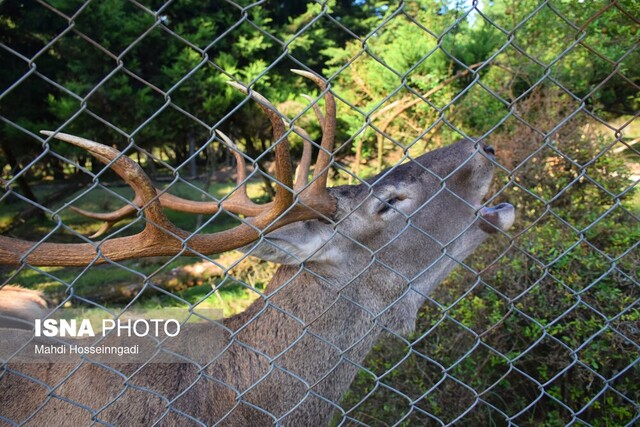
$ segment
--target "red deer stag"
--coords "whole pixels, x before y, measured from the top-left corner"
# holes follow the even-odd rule
[[[331,163],[336,121],[335,102],[326,82],[311,73],[298,72],[320,85],[325,101],[325,114],[316,111],[324,131],[312,181],[307,184],[309,149],[304,152],[301,170],[294,184],[285,123],[275,107],[254,91],[244,91],[260,104],[272,122],[275,151],[277,191],[273,202],[259,206],[249,200],[243,186],[234,196],[218,204],[189,202],[157,191],[138,165],[112,148],[74,136],[49,132],[45,134],[83,148],[110,167],[135,190],[135,202],[111,214],[86,214],[106,221],[102,233],[120,219],[143,209],[147,227],[139,234],[80,244],[37,243],[0,236],[0,263],[8,265],[76,266],[150,256],[215,254],[239,248],[251,255],[280,264],[262,297],[244,312],[220,322],[226,341],[223,351],[204,366],[194,364],[125,364],[106,367],[81,360],[77,365],[4,363],[0,379],[0,419],[17,424],[75,426],[97,423],[112,425],[213,425],[247,426],[270,425],[314,426],[328,424],[333,413],[344,414],[339,402],[383,329],[405,334],[413,329],[420,306],[439,283],[492,233],[502,233],[514,222],[514,207],[508,204],[482,207],[493,176],[493,148],[467,139],[426,154],[357,185],[326,188],[327,173]],[[162,206],[192,212],[214,212],[221,208],[247,217],[242,224],[230,230],[200,236],[179,229],[166,218]],[[242,157],[239,153],[239,183],[244,184]],[[15,336],[29,332],[12,330]]]

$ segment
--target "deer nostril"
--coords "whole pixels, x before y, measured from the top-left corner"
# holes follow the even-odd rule
[[[484,148],[483,148],[486,153],[490,155],[494,155],[495,157],[495,150],[492,146],[488,145],[485,145]]]

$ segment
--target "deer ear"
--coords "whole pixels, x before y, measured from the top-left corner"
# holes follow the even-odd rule
[[[326,245],[334,233],[334,226],[315,220],[288,225],[268,234],[264,238],[253,244],[239,249],[243,252],[263,260],[286,265],[299,264],[306,261],[316,261],[320,259],[322,253],[326,252]]]

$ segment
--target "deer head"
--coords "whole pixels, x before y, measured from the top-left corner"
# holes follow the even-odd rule
[[[482,207],[483,200],[487,194],[493,175],[494,150],[489,146],[464,140],[447,147],[433,151],[368,180],[359,185],[330,188],[328,193],[336,199],[337,207],[333,222],[317,220],[291,224],[268,234],[259,243],[242,248],[247,253],[275,263],[290,265],[305,263],[305,267],[326,278],[327,282],[346,293],[358,294],[369,293],[384,294],[365,303],[374,312],[379,312],[401,296],[412,309],[394,321],[402,332],[413,328],[416,310],[431,291],[449,272],[472,252],[490,235],[509,229],[514,220],[514,207],[506,203],[491,207]],[[395,310],[399,309],[404,304],[394,304]]]

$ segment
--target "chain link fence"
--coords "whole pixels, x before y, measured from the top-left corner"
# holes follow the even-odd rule
[[[159,382],[155,364],[116,364],[88,358],[47,376],[29,364],[4,361],[0,387],[4,396],[19,395],[23,405],[4,402],[0,419],[8,425],[130,424],[132,419],[151,425],[418,425],[635,425],[640,417],[640,323],[638,158],[638,6],[634,1],[398,2],[211,2],[122,1],[9,1],[0,6],[3,69],[1,107],[3,166],[2,235],[38,242],[20,253],[17,265],[3,268],[4,293],[15,285],[43,292],[55,312],[71,306],[118,317],[130,310],[157,307],[217,308],[232,320],[207,320],[226,343],[205,361],[167,365]],[[248,221],[249,214],[228,208],[245,186],[250,197],[265,203],[287,183],[274,172],[274,153],[283,141],[252,99],[226,84],[227,79],[264,94],[278,107],[294,156],[302,156],[305,143],[331,156],[330,183],[342,186],[341,197],[352,198],[354,213],[378,202],[378,213],[401,211],[407,195],[388,198],[379,188],[422,154],[464,138],[474,141],[472,153],[489,160],[484,143],[495,147],[495,176],[484,206],[510,202],[516,207],[516,223],[509,231],[496,233],[467,258],[456,246],[471,226],[462,226],[444,239],[405,212],[401,228],[376,232],[394,234],[387,242],[371,244],[343,231],[359,214],[314,222],[291,242],[282,236],[245,251],[199,251],[194,235],[218,232]],[[110,167],[125,157],[138,164],[165,196],[170,194],[209,206],[206,212],[158,197],[153,201],[171,207],[167,218],[187,233],[180,234],[151,215],[115,175],[86,152],[38,133],[42,129],[78,135],[112,146],[125,153],[107,161]],[[170,256],[104,262],[93,252],[107,253],[107,240],[139,233],[149,221],[180,242]],[[46,267],[28,257],[51,242],[85,244],[88,260],[82,267]],[[415,232],[438,252],[409,274],[386,252]],[[314,117],[315,107],[326,108],[328,90],[338,101],[337,143],[330,153],[319,145],[331,115]],[[316,256],[333,250],[342,260],[368,253],[364,266],[347,264],[350,276],[334,280]],[[428,296],[417,283],[447,263],[458,267]],[[475,157],[462,156],[457,166],[438,177],[436,188],[456,188],[456,174],[474,166]],[[357,295],[405,286],[383,306],[368,305]],[[318,88],[289,70],[311,70],[326,77],[330,89]],[[131,212],[103,225],[85,212],[109,212],[125,206]],[[483,212],[458,196],[445,224],[465,209]],[[306,253],[300,247],[312,246],[327,225],[331,237]],[[248,176],[240,178],[232,166],[243,159],[249,164]],[[291,264],[280,269],[251,255]],[[377,217],[364,220],[372,230],[378,230]],[[294,285],[305,300],[291,302]],[[311,94],[309,104],[299,101],[304,92]]]

